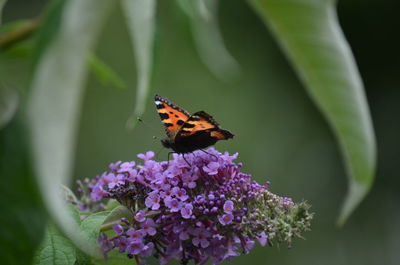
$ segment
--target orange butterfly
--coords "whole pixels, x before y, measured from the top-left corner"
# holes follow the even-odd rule
[[[155,102],[157,110],[164,125],[168,138],[161,141],[164,147],[171,148],[174,152],[183,154],[188,153],[214,145],[219,140],[226,140],[234,137],[234,135],[229,131],[221,129],[216,121],[210,115],[203,111],[196,112],[195,114],[191,115],[186,111],[175,105],[166,99],[158,95],[155,95]]]

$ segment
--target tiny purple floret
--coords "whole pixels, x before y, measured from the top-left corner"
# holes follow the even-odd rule
[[[113,225],[113,229],[114,231],[117,235],[121,235],[124,231],[124,228],[118,223],[114,223]]]
[[[155,224],[153,220],[149,218],[147,218],[145,222],[141,225],[142,230],[148,235],[153,236],[156,234]]]
[[[192,204],[190,204],[186,203],[182,209],[180,210],[182,211],[180,211],[183,218],[187,219],[191,218],[192,212],[193,207]]]
[[[136,221],[140,222],[144,222],[146,219],[145,215],[146,215],[145,211],[141,210],[137,212],[134,218]]]
[[[234,205],[233,201],[229,200],[225,201],[223,208],[225,213],[232,213],[232,212],[234,209]]]
[[[221,217],[220,215],[219,220],[219,221],[222,225],[226,225],[231,223],[233,219],[233,215],[231,214],[225,214]]]
[[[130,242],[136,242],[134,243],[142,242],[142,240],[143,236],[144,236],[142,231],[140,230],[136,230],[132,228],[130,228],[127,232],[127,236],[128,234],[130,238]]]
[[[137,157],[145,161],[147,161],[154,157],[155,153],[153,151],[150,151],[146,152],[146,154],[142,154],[142,153],[137,155]]]
[[[132,242],[127,246],[126,251],[127,253],[133,255],[137,255],[143,250],[144,246],[141,242]]]

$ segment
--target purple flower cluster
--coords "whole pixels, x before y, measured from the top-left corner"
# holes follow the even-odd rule
[[[110,165],[110,171],[96,178],[96,185],[90,187],[92,200],[115,199],[133,213],[112,224],[113,233],[100,234],[99,240],[104,254],[115,249],[131,258],[139,260],[152,255],[160,260],[160,264],[165,264],[172,259],[180,260],[183,265],[192,260],[197,264],[205,264],[211,257],[213,265],[250,251],[257,241],[262,245],[284,242],[290,246],[293,237],[300,237],[301,233],[309,229],[312,214],[308,213],[309,206],[305,203],[295,204],[290,198],[280,197],[271,193],[268,189],[269,183],[261,185],[252,180],[250,175],[240,172],[241,164],[232,163],[238,155],[221,154],[212,147],[205,151],[196,151],[185,156],[174,154],[173,160],[160,162],[153,161],[154,152],[148,152],[137,156],[144,161],[137,164],[133,162],[118,162]]]

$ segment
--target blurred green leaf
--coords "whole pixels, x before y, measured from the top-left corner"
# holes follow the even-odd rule
[[[216,77],[226,82],[231,82],[236,79],[240,72],[240,68],[238,63],[231,55],[225,46],[222,36],[219,29],[217,12],[218,4],[218,0],[199,0],[195,1],[177,0],[180,6],[188,16],[190,21],[192,32],[198,52],[202,61]]]
[[[21,122],[21,118],[18,114],[7,126],[0,131],[0,175],[3,183],[0,186],[0,207],[1,211],[0,218],[0,264],[18,264],[22,265],[31,264],[35,250],[41,241],[47,217],[45,212],[35,180],[28,149],[28,144],[26,140],[26,128]]]
[[[122,2],[130,36],[133,44],[137,68],[137,89],[135,105],[133,114],[127,122],[127,127],[131,129],[137,124],[137,117],[143,115],[150,90],[154,67],[153,58],[155,29],[156,21],[155,15],[156,11],[156,0],[122,0]]]
[[[98,246],[90,244],[88,240],[80,233],[79,227],[74,223],[65,206],[64,198],[59,194],[60,185],[68,183],[73,170],[73,166],[76,132],[85,79],[87,71],[87,57],[94,44],[105,19],[112,6],[113,1],[103,0],[71,0],[63,4],[62,8],[55,9],[55,18],[59,13],[62,17],[55,20],[60,21],[56,33],[51,19],[44,22],[42,31],[39,37],[44,43],[38,46],[39,56],[31,85],[32,89],[30,95],[28,113],[31,141],[37,179],[41,189],[46,206],[60,228],[79,248],[94,256],[99,255]]]
[[[26,19],[24,20],[19,20],[8,23],[0,28],[0,52],[6,51],[16,45],[30,38],[36,31],[41,23],[41,19],[32,19],[28,20]]]
[[[277,38],[287,56],[292,63],[312,98],[321,110],[330,124],[340,144],[347,167],[349,179],[349,190],[340,214],[338,222],[341,226],[366,195],[373,183],[376,164],[376,150],[374,132],[361,78],[349,46],[343,35],[338,22],[335,7],[335,0],[249,0],[259,13],[261,17],[269,26]]]
[[[2,25],[0,29],[0,35],[2,35],[9,32],[14,30],[22,26],[28,22],[30,21],[27,19],[19,19],[21,20],[16,20]],[[0,4],[0,9],[1,7],[1,2]]]
[[[28,59],[33,55],[34,47],[34,42],[32,41],[27,41],[16,44],[15,44],[8,48],[7,49],[4,53],[8,56],[6,57],[11,57],[17,59]]]
[[[0,130],[1,130],[11,121],[15,114],[17,110],[19,102],[19,99],[17,91],[8,87],[1,83],[0,84]]]
[[[6,0],[0,0],[0,26],[2,23],[2,10],[6,2]]]
[[[63,11],[64,11],[64,7],[67,1],[65,0],[55,0],[50,2],[46,9],[44,13],[44,20],[36,35],[34,52],[33,55],[33,66],[35,70],[37,64],[40,59],[42,55],[46,50],[48,46],[52,43],[53,39],[57,37],[62,21]]]
[[[103,85],[107,85],[114,86],[118,88],[126,88],[126,84],[124,81],[114,70],[98,57],[94,54],[90,54],[88,58],[88,62],[91,70],[96,77]]]

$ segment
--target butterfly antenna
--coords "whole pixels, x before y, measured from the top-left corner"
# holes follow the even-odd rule
[[[159,158],[159,156],[160,152],[166,147],[161,146],[161,147],[157,152],[155,156],[158,160]],[[154,136],[153,137],[154,139]]]
[[[156,129],[154,127],[150,126],[146,123],[139,117],[137,117],[138,122],[139,122],[147,128],[151,130],[152,131],[156,131]],[[156,140],[160,139],[160,137],[152,135],[154,136],[152,137],[155,141]],[[159,153],[161,151],[160,149]]]

